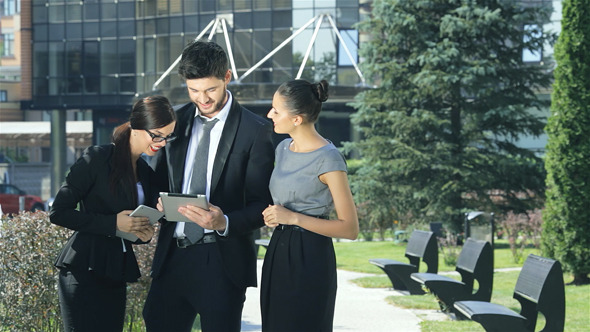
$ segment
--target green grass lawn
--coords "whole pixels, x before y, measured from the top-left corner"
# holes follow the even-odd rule
[[[406,244],[395,244],[391,241],[377,241],[373,242],[336,242],[335,246],[338,268],[352,271],[370,273],[375,275],[352,280],[361,287],[390,288],[391,283],[383,271],[368,262],[372,258],[389,258],[407,262],[404,253]],[[590,331],[590,285],[580,286],[569,286],[565,287],[566,303],[566,316],[565,331]],[[520,307],[517,301],[511,297],[518,277],[519,271],[494,272],[494,284],[491,302],[503,305],[518,312]],[[421,325],[422,331],[430,332],[449,331],[484,331],[480,324],[470,321],[434,321],[422,320]],[[407,308],[439,310],[435,297],[427,293],[426,295],[399,296],[390,296],[387,300],[394,305]],[[522,266],[522,262],[514,262],[510,249],[506,242],[501,241],[496,244],[494,252],[494,265],[496,269]],[[453,271],[455,266],[447,266],[442,256],[439,256],[439,271]],[[539,255],[539,251],[533,248],[526,248],[524,257],[531,253]],[[541,316],[537,325],[536,331],[540,331],[544,324]],[[564,280],[567,284],[571,279],[570,275],[564,273]],[[425,271],[426,267],[422,266],[420,271]]]

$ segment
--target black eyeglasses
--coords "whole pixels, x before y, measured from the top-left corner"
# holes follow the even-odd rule
[[[178,137],[173,133],[165,137],[158,135],[155,134],[151,132],[147,129],[144,129],[150,136],[151,137],[153,142],[158,143],[165,141],[168,143],[169,143],[175,140]]]

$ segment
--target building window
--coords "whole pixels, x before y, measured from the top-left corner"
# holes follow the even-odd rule
[[[2,44],[2,54],[0,54],[4,57],[10,57],[14,55],[14,34],[10,33],[6,34],[2,34],[1,36]]]
[[[21,11],[19,7],[20,5],[18,0],[5,0],[2,2],[0,2],[0,4],[2,7],[2,16],[12,16],[17,13]]]
[[[0,90],[0,102],[7,102],[8,100],[7,94],[7,90]]]
[[[355,64],[358,63],[358,30],[340,30],[340,33],[344,42],[338,44],[338,66],[352,66],[354,62]]]
[[[522,52],[522,61],[526,63],[533,63],[542,61],[542,48],[529,48],[525,47]],[[529,33],[530,33],[533,38],[540,38],[542,34],[541,26],[534,24],[532,25],[525,25],[524,30]],[[528,35],[524,34],[523,41],[526,46],[529,42],[530,44],[530,39]]]

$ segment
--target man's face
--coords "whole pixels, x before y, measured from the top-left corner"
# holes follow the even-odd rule
[[[226,89],[231,77],[231,71],[228,70],[223,80],[215,77],[211,77],[195,79],[190,79],[186,80],[189,97],[199,110],[201,115],[210,118],[216,115],[223,107],[227,101],[228,97]]]

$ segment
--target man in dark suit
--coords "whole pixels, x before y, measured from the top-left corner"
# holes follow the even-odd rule
[[[239,331],[246,287],[256,286],[256,257],[253,232],[264,225],[262,212],[272,201],[268,188],[274,162],[274,150],[271,138],[272,128],[270,122],[240,106],[227,88],[231,75],[226,54],[220,46],[212,42],[195,41],[184,49],[179,66],[179,73],[186,83],[191,103],[181,106],[177,111],[177,125],[174,131],[178,138],[151,162],[157,174],[168,179],[169,192],[206,194],[210,202],[209,211],[194,206],[182,207],[178,210],[195,223],[163,221],[160,231],[152,268],[152,283],[143,311],[147,331],[190,331],[197,314],[200,315],[202,331]],[[204,167],[194,166],[204,154],[207,159],[201,189],[194,189],[199,186],[196,172]],[[210,140],[207,152],[202,152],[200,142]],[[195,224],[201,227],[198,238],[194,236]]]

